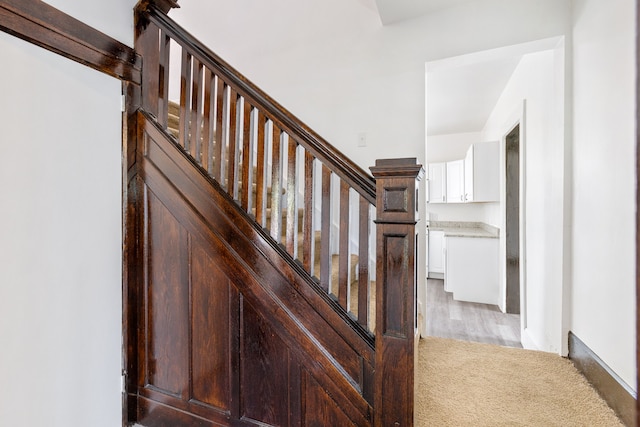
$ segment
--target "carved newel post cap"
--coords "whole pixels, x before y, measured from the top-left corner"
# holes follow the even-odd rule
[[[180,8],[177,0],[140,0],[136,8],[139,11],[146,11],[149,7],[153,5],[159,10],[166,14],[173,8]]]
[[[382,177],[412,177],[420,181],[424,174],[424,170],[421,164],[417,164],[417,158],[399,158],[395,159],[377,159],[375,166],[369,168],[375,178]]]
[[[377,217],[376,222],[397,223],[415,223],[418,219],[418,183],[424,174],[423,166],[418,164],[416,158],[402,158],[398,159],[382,159],[376,161],[376,165],[370,168],[373,175],[376,179],[376,193]]]

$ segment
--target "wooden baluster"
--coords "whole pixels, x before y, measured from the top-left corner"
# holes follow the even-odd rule
[[[320,260],[320,286],[328,293],[330,292],[331,280],[331,252],[330,250],[331,242],[331,170],[325,165],[323,165],[322,172],[322,193],[321,198],[322,202],[321,209],[321,237]]]
[[[313,267],[313,262],[314,256],[313,252],[315,240],[313,230],[313,193],[314,171],[314,157],[309,151],[305,151],[305,164],[304,169],[305,173],[304,184],[304,211],[302,255],[303,268],[312,275],[314,274]]]
[[[242,154],[242,189],[241,206],[246,212],[250,212],[252,207],[253,159],[252,139],[253,135],[252,130],[252,107],[245,97],[243,101],[243,128],[242,139],[243,143]]]
[[[271,235],[277,242],[281,242],[282,236],[281,221],[282,217],[281,202],[282,177],[281,168],[282,146],[281,142],[282,134],[280,129],[276,124],[272,122],[273,131],[272,144],[272,192],[271,215],[270,223]]]
[[[339,237],[339,246],[338,289],[338,297],[340,305],[348,311],[350,310],[350,294],[349,267],[350,261],[349,238],[349,186],[346,182],[341,180],[340,183],[340,219],[339,224],[340,228]]]
[[[416,226],[418,219],[417,194],[418,182],[425,171],[416,163],[416,159],[394,159],[390,160],[378,160],[371,170],[376,180],[376,203],[377,207],[376,224],[376,315],[375,338],[374,421],[375,427],[400,426],[412,426],[414,419],[415,377],[417,342],[419,338],[417,323],[416,296],[417,279],[416,266]]]
[[[236,179],[237,175],[238,153],[238,143],[237,145],[238,127],[237,112],[238,96],[237,92],[232,88],[230,88],[230,97],[228,113],[229,117],[228,126],[228,145],[227,178],[228,182],[226,187],[228,192],[235,201],[238,197],[238,184]]]
[[[226,86],[223,80],[217,75],[216,80],[215,99],[216,97],[215,117],[215,132],[214,141],[213,164],[212,176],[224,187],[224,170],[223,166],[224,162],[224,151],[225,144],[223,138],[223,131],[226,125],[226,122],[224,112]]]
[[[257,157],[256,161],[257,165],[256,170],[256,208],[255,213],[257,222],[264,227],[266,226],[266,208],[265,210],[266,199],[265,165],[266,163],[265,136],[266,119],[262,111],[258,111],[257,122]]]
[[[288,143],[288,152],[287,159],[288,161],[287,176],[286,222],[286,249],[295,259],[297,256],[297,224],[298,220],[296,183],[297,179],[296,173],[297,151],[298,143],[289,134]]]
[[[190,127],[190,153],[192,157],[197,163],[202,164],[201,157],[203,114],[203,103],[201,99],[202,92],[203,74],[204,67],[197,58],[193,58],[192,61],[193,73],[192,90],[191,109],[190,116],[191,120]]]
[[[370,294],[369,261],[369,233],[370,211],[370,203],[364,197],[360,196],[359,211],[359,234],[358,275],[358,323],[368,328],[369,318],[369,308],[371,303]]]
[[[215,107],[215,98],[212,94],[212,87],[214,90],[214,77],[211,71],[207,68],[205,68],[204,79],[203,119],[202,132],[202,165],[210,175],[212,172],[212,154],[213,150],[212,143],[214,120],[213,116]]]
[[[189,102],[191,98],[191,84],[192,72],[191,68],[192,64],[192,57],[183,46],[182,51],[181,82],[180,109],[179,144],[186,150],[189,151],[189,125],[190,121],[189,112]]]
[[[160,125],[165,129],[167,129],[168,121],[168,102],[169,80],[170,48],[170,37],[166,34],[164,30],[160,30],[160,45],[159,68],[159,88],[158,92],[159,96],[158,103],[158,120]]]

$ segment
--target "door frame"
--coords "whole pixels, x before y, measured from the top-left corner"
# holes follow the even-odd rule
[[[640,305],[640,252],[638,249],[640,246],[640,234],[638,230],[640,229],[640,181],[638,172],[640,169],[640,103],[639,105],[640,94],[640,33],[639,29],[640,25],[640,0],[636,0],[636,48],[635,52],[636,66],[636,97],[635,101],[636,113],[635,121],[636,129],[636,223],[636,260],[635,264],[636,270],[636,384],[640,384],[640,335],[637,333],[640,329],[640,312],[638,308]],[[640,427],[640,399],[636,399],[636,424]]]
[[[512,314],[520,314],[524,307],[523,300],[520,296],[523,290],[521,284],[523,276],[520,264],[521,260],[520,252],[521,230],[520,224],[521,216],[521,206],[523,202],[520,192],[520,182],[523,177],[520,168],[523,166],[520,161],[521,157],[520,142],[522,135],[520,121],[504,136],[504,155],[505,161],[503,165],[505,172],[505,199],[504,203],[505,231],[504,235],[505,245],[505,312]],[[508,196],[508,189],[513,188],[509,181],[509,166],[516,162],[510,161],[508,154],[509,150],[508,145],[511,138],[516,140],[518,170],[516,179],[518,186],[517,201],[514,202],[517,204],[517,232],[518,236],[517,249],[517,267],[518,271],[517,278],[517,286],[510,285],[510,280],[515,279],[509,273],[509,248],[516,245],[509,245],[509,233],[508,214],[510,206],[508,201],[512,198]],[[518,299],[517,304],[509,304],[511,291],[516,293]]]
[[[521,341],[524,348],[537,348],[533,341],[528,337],[527,328],[527,304],[526,261],[526,147],[526,98],[513,110],[504,127],[506,130],[500,140],[500,180],[501,184],[500,211],[504,214],[506,207],[506,168],[502,167],[506,162],[506,138],[519,125],[519,253],[520,263],[519,268],[520,298]],[[506,215],[502,215],[501,227],[500,246],[501,290],[501,309],[506,313]]]

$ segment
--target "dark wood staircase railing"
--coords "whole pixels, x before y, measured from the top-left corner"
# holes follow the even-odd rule
[[[147,425],[332,425],[413,425],[414,367],[417,334],[415,253],[416,249],[417,183],[423,172],[414,159],[378,160],[372,170],[375,180],[170,19],[153,1],[141,3],[137,9],[136,50],[143,58],[141,91],[128,93],[128,109],[140,108],[137,115],[127,112],[137,140],[136,154],[129,154],[129,212],[136,224],[137,248],[129,248],[141,262],[126,308],[129,329],[127,359],[128,419]]]
[[[357,311],[360,325],[368,327],[369,277],[369,231],[375,204],[375,182],[371,177],[232,68],[163,14],[150,12],[145,15],[150,25],[158,27],[158,34],[153,37],[159,47],[145,57],[144,82],[154,96],[145,110],[156,116],[161,126],[168,129],[170,113],[169,89],[173,82],[179,89],[179,115],[178,142],[246,211],[252,214],[260,225],[269,229],[272,237],[282,243],[293,259],[299,259],[307,272],[316,276],[324,290],[333,294],[348,312],[360,301],[368,305]],[[360,258],[358,268],[359,301],[349,301],[351,281],[349,277],[349,238],[356,241]],[[267,188],[269,181],[272,187],[287,189],[284,201],[277,192],[270,194],[273,211],[285,210],[284,220],[277,214],[267,223]],[[331,283],[331,254],[341,253],[337,283]],[[314,254],[314,225],[319,222],[323,238],[319,254]],[[297,243],[296,223],[298,208],[303,209],[302,244]],[[180,75],[171,74],[172,53],[176,55],[181,65]],[[349,232],[351,209],[358,209],[358,226]],[[319,258],[319,271],[313,271],[315,257]],[[349,198],[360,198],[358,203],[349,203]],[[320,218],[314,218],[314,210],[320,211]],[[249,191],[252,185],[256,185],[256,192]],[[157,70],[149,75],[148,68]]]

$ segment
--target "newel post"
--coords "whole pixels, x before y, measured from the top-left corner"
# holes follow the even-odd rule
[[[377,160],[375,166],[370,168],[376,180],[377,213],[376,218],[376,285],[375,368],[374,423],[375,427],[413,426],[415,371],[418,339],[416,297],[417,278],[416,261],[417,240],[416,227],[418,220],[418,184],[425,172],[415,158],[401,159]]]
[[[145,111],[159,118],[159,111],[158,98],[161,84],[167,84],[167,82],[160,81],[159,74],[161,60],[160,55],[160,35],[159,28],[148,21],[147,14],[152,6],[161,12],[167,14],[171,9],[180,7],[176,0],[140,0],[134,9],[135,17],[135,33],[134,44],[136,52],[143,57],[142,78],[142,89],[141,104]],[[167,70],[163,73],[168,75]]]

